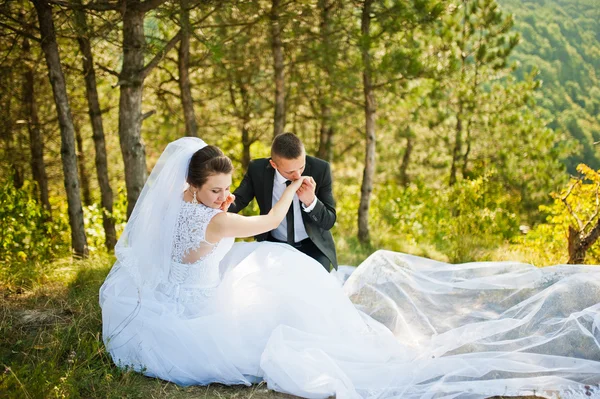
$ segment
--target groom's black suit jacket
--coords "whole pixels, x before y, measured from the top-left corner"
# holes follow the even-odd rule
[[[330,260],[332,265],[337,269],[338,265],[335,247],[332,235],[330,231],[336,220],[335,203],[332,192],[332,180],[329,162],[310,156],[306,156],[306,164],[302,176],[312,176],[316,183],[316,191],[317,203],[311,212],[301,212],[305,228],[309,238],[322,253]],[[251,161],[247,171],[240,185],[234,192],[235,200],[229,208],[229,212],[237,213],[247,206],[254,197],[257,201],[261,215],[267,214],[272,209],[272,198],[275,170],[270,164],[269,159],[264,158]],[[270,233],[264,233],[256,236],[257,241],[265,241]]]

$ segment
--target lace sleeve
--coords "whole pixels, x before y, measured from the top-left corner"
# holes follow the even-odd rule
[[[173,243],[172,260],[175,262],[188,264],[197,262],[203,259],[213,251],[216,243],[209,243],[205,237],[208,225],[214,216],[223,211],[207,207],[201,204],[195,204],[184,202],[178,220]]]

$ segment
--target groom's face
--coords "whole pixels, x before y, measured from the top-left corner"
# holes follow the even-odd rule
[[[280,174],[285,178],[292,181],[298,180],[301,176],[305,168],[306,161],[306,157],[304,151],[299,158],[292,159],[288,159],[274,155],[270,161],[272,167],[279,171]]]

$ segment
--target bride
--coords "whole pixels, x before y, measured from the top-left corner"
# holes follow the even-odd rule
[[[224,212],[231,200],[231,161],[217,148],[194,138],[182,138],[168,145],[148,179],[116,248],[116,262],[100,290],[104,343],[117,366],[130,367],[142,373],[184,385],[217,383],[249,385],[264,380],[271,389],[309,398],[323,398],[334,395],[341,398],[484,398],[495,395],[543,394],[562,398],[600,396],[600,268],[585,266],[557,266],[541,269],[529,265],[507,262],[452,265],[398,253],[378,251],[362,263],[343,286],[316,261],[287,245],[272,242],[234,244],[234,237],[249,237],[275,228],[285,216],[301,180],[292,183],[268,215],[246,217]]]

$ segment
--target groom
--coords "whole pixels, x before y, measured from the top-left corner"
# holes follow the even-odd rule
[[[235,199],[227,211],[236,213],[245,208],[254,197],[257,201],[262,215],[267,214],[279,199],[287,184],[304,176],[310,176],[297,192],[285,219],[275,230],[256,236],[257,241],[270,241],[287,243],[321,263],[326,270],[330,271],[330,265],[337,269],[337,260],[334,242],[330,230],[336,222],[335,203],[332,192],[332,180],[329,162],[306,155],[304,146],[298,137],[291,133],[283,133],[275,138],[271,147],[271,159],[264,158],[251,161],[240,186],[234,191]]]

